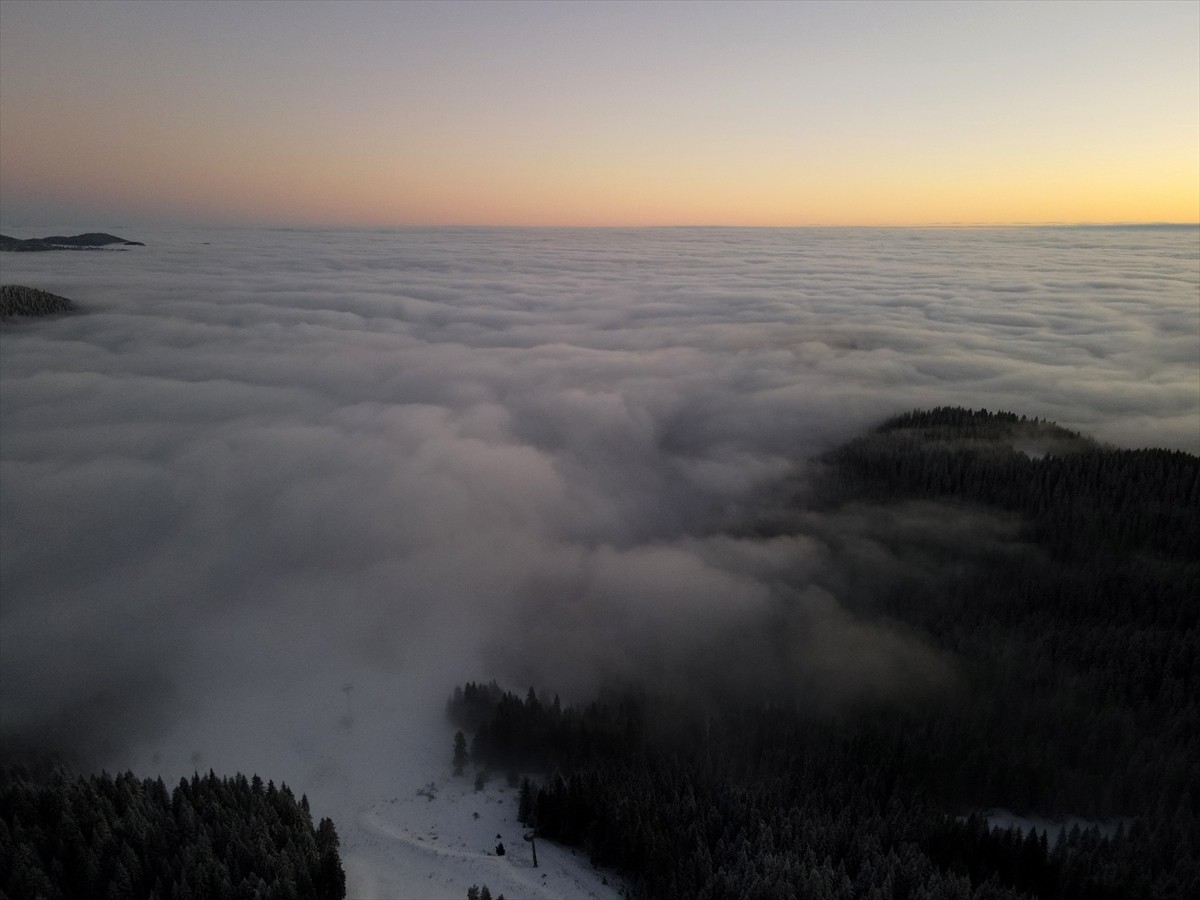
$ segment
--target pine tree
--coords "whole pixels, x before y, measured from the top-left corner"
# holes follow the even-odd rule
[[[465,736],[461,730],[455,733],[454,742],[453,764],[455,776],[461,776],[466,765],[469,759]]]
[[[519,797],[518,818],[519,822],[526,825],[532,825],[532,823],[535,807],[535,800],[532,783],[526,776],[521,782]]]
[[[339,900],[345,896],[345,874],[338,854],[339,840],[332,819],[322,818],[319,823],[316,835],[316,844],[320,860],[320,866],[318,884],[318,895],[329,900]]]

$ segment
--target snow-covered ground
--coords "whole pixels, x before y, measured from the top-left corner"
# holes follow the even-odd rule
[[[487,885],[493,898],[620,898],[622,885],[614,873],[593,869],[585,853],[537,841],[538,868],[534,868],[530,846],[523,838],[527,830],[517,820],[518,791],[495,773],[477,793],[472,768],[456,778],[451,772],[455,729],[444,713],[445,698],[457,682],[458,663],[444,655],[446,643],[429,642],[424,653],[411,653],[407,665],[391,672],[365,665],[332,678],[319,668],[281,670],[265,655],[261,667],[245,668],[245,660],[225,659],[225,683],[213,683],[213,701],[195,709],[173,730],[140,751],[131,768],[139,774],[162,774],[169,783],[197,771],[257,773],[308,797],[314,818],[330,816],[338,829],[349,897],[358,900],[465,898],[471,885]],[[494,854],[498,842],[505,844],[505,856]]]
[[[494,773],[477,792],[472,768],[456,778],[452,772],[453,727],[443,716],[440,699],[413,697],[383,717],[385,690],[364,686],[351,693],[336,756],[311,791],[315,809],[335,809],[349,896],[358,900],[465,898],[471,885],[487,885],[493,898],[593,898],[613,900],[622,896],[615,874],[593,869],[585,853],[537,841],[538,867],[534,868],[530,845],[523,839],[528,830],[517,819],[518,791]],[[504,844],[505,855],[495,853],[498,843]]]
[[[494,779],[480,792],[474,790],[472,777],[442,777],[401,796],[369,806],[342,830],[342,850],[350,898],[465,898],[470,885],[487,885],[494,899],[502,894],[507,898],[618,898],[623,896],[613,874],[593,869],[584,853],[537,841],[538,868],[534,868],[530,844],[522,839],[527,830],[517,821],[517,791]],[[494,850],[502,841],[506,852],[499,857]]]
[[[593,898],[613,900],[622,896],[615,874],[593,869],[585,853],[537,841],[538,868],[534,868],[530,846],[523,838],[527,830],[517,820],[518,792],[502,775],[493,774],[478,792],[470,766],[461,777],[452,775],[453,727],[445,717],[441,696],[416,692],[409,684],[362,684],[350,692],[337,737],[326,758],[332,762],[323,769],[310,792],[314,810],[333,809],[342,844],[342,857],[347,876],[347,896],[358,900],[466,898],[468,887],[487,885],[493,898]],[[500,857],[494,851],[502,841],[506,852]]]

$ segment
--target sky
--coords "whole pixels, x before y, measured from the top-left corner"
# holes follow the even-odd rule
[[[1200,3],[1073,3],[130,3],[0,1],[0,224],[164,222],[295,226],[511,225],[870,225],[1079,222],[1194,222],[1200,219]]]

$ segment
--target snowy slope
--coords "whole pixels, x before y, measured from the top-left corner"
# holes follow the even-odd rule
[[[445,776],[402,796],[365,808],[343,831],[343,856],[350,898],[465,898],[470,885],[488,885],[493,897],[522,898],[618,898],[622,896],[614,875],[591,868],[585,855],[542,841],[537,842],[538,868],[534,868],[529,844],[522,837],[526,830],[516,820],[516,791],[494,780],[477,793],[470,777],[450,778]],[[494,853],[499,837],[507,851],[503,857]]]
[[[459,778],[452,775],[453,728],[445,716],[444,702],[455,682],[453,662],[411,659],[408,667],[392,673],[364,666],[335,680],[316,668],[305,677],[294,671],[272,673],[272,666],[248,672],[229,659],[226,674],[230,684],[213,691],[213,702],[194,711],[176,731],[163,735],[132,767],[140,773],[162,774],[169,782],[196,771],[255,772],[308,796],[314,817],[331,816],[339,832],[349,898],[380,900],[455,898],[465,900],[469,886],[487,884],[494,898],[621,898],[618,879],[610,872],[594,871],[585,854],[538,841],[539,868],[534,868],[524,829],[517,820],[517,792],[496,775],[477,793],[472,769]],[[493,854],[498,840],[505,844],[505,857]]]
[[[334,775],[313,796],[322,808],[341,809],[337,819],[350,899],[379,900],[386,898],[466,898],[468,887],[487,884],[494,898],[621,898],[615,875],[593,869],[585,854],[538,841],[538,868],[534,868],[529,844],[522,839],[527,830],[517,820],[518,792],[495,775],[477,793],[472,769],[454,778],[451,765],[454,730],[444,716],[442,701],[413,696],[402,708],[385,718],[403,723],[403,729],[383,728],[376,713],[356,715],[344,734]],[[384,705],[381,691],[357,690],[354,702],[381,710]],[[505,844],[505,856],[494,854],[498,842]],[[346,793],[328,789],[345,783]]]

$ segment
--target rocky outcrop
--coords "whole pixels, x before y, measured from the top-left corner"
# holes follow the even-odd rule
[[[0,321],[19,316],[44,316],[74,311],[77,307],[71,300],[49,292],[21,285],[2,285],[0,289]]]
[[[85,233],[72,236],[51,236],[43,238],[20,239],[0,234],[0,251],[19,252],[36,252],[65,249],[102,249],[118,243],[121,247],[136,246],[144,246],[144,243],[130,240],[106,233]]]

